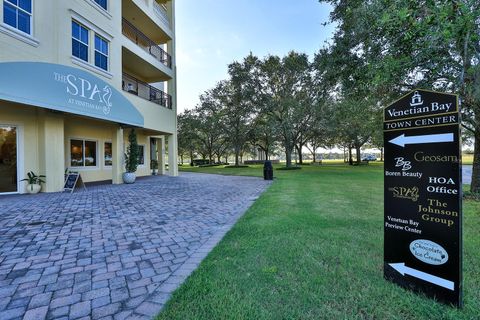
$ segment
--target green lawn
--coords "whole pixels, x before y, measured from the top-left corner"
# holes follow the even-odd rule
[[[473,155],[471,154],[463,154],[462,157],[462,163],[466,165],[472,165],[473,163]]]
[[[480,223],[480,202],[467,201],[464,205],[464,253],[464,278],[465,308],[461,310],[451,308],[405,290],[383,279],[383,189],[382,166],[378,164],[358,167],[336,166],[305,166],[302,170],[290,171],[275,171],[276,182],[263,194],[187,280],[175,293],[158,319],[394,319],[480,319],[480,238],[478,234]],[[243,169],[193,168],[189,171],[262,176],[261,166]]]

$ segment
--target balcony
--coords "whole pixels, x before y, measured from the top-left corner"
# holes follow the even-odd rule
[[[143,33],[124,18],[123,17],[122,24],[122,31],[123,35],[129,39],[164,65],[171,69],[172,65],[172,61],[171,56]]]
[[[172,28],[172,23],[168,7],[169,7],[168,0],[122,0],[122,17],[132,24],[150,39],[157,44],[163,44],[174,39],[174,36]]]
[[[168,18],[167,9],[165,4],[161,4],[154,0],[153,3],[153,9],[158,18],[170,28],[170,23]]]
[[[122,80],[122,89],[141,98],[145,99],[162,106],[168,109],[172,109],[172,99],[170,95],[130,75],[126,73],[123,73]]]

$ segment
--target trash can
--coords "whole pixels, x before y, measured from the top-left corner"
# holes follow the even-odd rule
[[[273,180],[273,169],[271,161],[265,161],[263,170],[264,176],[264,180]]]

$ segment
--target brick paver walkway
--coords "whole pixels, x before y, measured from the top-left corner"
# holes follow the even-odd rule
[[[172,292],[185,279],[269,184],[259,178],[222,176],[184,173],[179,177],[149,177],[132,185],[104,186],[91,187],[88,191],[71,194],[41,194],[33,196],[0,196],[0,319],[149,319],[160,310]]]

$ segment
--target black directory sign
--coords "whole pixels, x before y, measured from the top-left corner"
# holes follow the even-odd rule
[[[460,121],[457,95],[447,94],[418,89],[413,91],[384,109],[384,139],[385,155],[384,178],[384,274],[385,278],[406,288],[422,293],[437,300],[457,306],[462,306],[462,214],[461,199],[462,195],[460,133]]]

